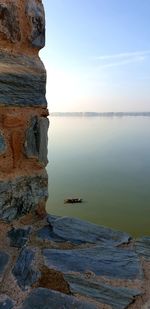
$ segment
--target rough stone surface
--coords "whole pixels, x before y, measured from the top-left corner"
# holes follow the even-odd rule
[[[55,234],[54,233],[52,229],[49,225],[46,226],[42,228],[37,231],[37,237],[42,238],[40,239],[52,241],[57,243],[58,241],[58,243],[65,242],[65,240],[64,239],[60,237]]]
[[[7,3],[0,3],[0,32],[3,36],[5,38],[13,43],[14,43],[21,40],[21,33],[20,29],[19,20],[18,10],[17,6],[13,3],[5,4]]]
[[[45,83],[45,76],[40,76],[32,74],[25,73],[23,74],[18,74],[14,72],[15,73],[1,73],[0,78],[0,100],[3,105],[15,106],[17,105],[24,106],[45,106],[46,102],[45,97],[44,99],[45,91],[44,85]]]
[[[120,246],[109,245],[108,241],[101,245],[98,240],[96,244],[90,243],[88,241],[89,234],[87,234],[87,241],[79,243],[69,241],[61,238],[53,233],[53,223],[58,219],[57,216],[48,216],[42,219],[33,214],[29,214],[11,223],[11,229],[10,224],[5,222],[0,221],[0,247],[4,247],[0,252],[0,269],[1,273],[0,300],[2,302],[4,294],[9,298],[12,299],[14,304],[13,309],[30,309],[69,308],[126,309],[148,309],[150,290],[150,267],[149,260],[145,259],[135,251],[135,240],[131,240],[131,243]],[[20,251],[21,239],[23,243],[27,236],[28,241]],[[29,237],[23,232],[32,226]],[[10,242],[7,235],[10,235]]]
[[[0,131],[0,155],[4,153],[6,149],[6,147],[5,140],[3,135]]]
[[[47,147],[48,139],[47,135],[49,124],[49,122],[47,118],[42,117],[38,118],[39,117],[34,117],[33,119],[32,117],[31,123],[27,131],[26,135],[25,148],[25,152],[28,158],[37,157],[37,159],[45,165],[47,165],[48,162],[47,157]]]
[[[87,242],[87,234],[88,236],[88,242],[91,243],[98,243],[103,244],[107,243],[107,245],[118,245],[123,243],[127,243],[131,237],[131,236],[125,233],[101,226],[77,219],[73,218],[65,217],[61,217],[63,218],[56,219],[53,223],[53,230],[55,234],[65,239],[67,239],[71,241],[80,241]]]
[[[8,296],[0,294],[0,309],[12,309],[13,307],[13,302]]]
[[[42,288],[38,288],[38,289],[33,290],[31,294],[29,296],[25,301],[21,309],[27,309],[31,308],[36,309],[50,309],[48,308],[57,309],[61,308],[68,309],[92,309],[96,309],[96,305],[90,304],[86,302],[80,301],[73,297],[54,291],[47,289]]]
[[[37,176],[31,177],[19,177],[15,179],[13,180],[15,181],[0,181],[0,197],[1,195],[0,204],[0,218],[5,220],[10,221],[34,210],[35,210],[38,204],[43,201],[46,201],[48,195],[47,188],[47,174],[43,173],[45,174]]]
[[[131,289],[119,287],[113,287],[109,285],[101,283],[96,283],[92,281],[84,279],[74,275],[65,275],[65,278],[68,282],[72,293],[76,293],[94,299],[99,302],[102,303],[109,305],[114,309],[123,309],[127,308],[128,305],[132,303],[135,298],[135,296],[141,295],[141,292],[136,289]]]
[[[22,56],[22,62],[20,56],[16,55],[10,55],[6,53],[0,52],[0,64],[1,68],[0,81],[0,104],[11,106],[45,106],[46,108],[47,103],[45,98],[45,94],[46,90],[45,91],[46,75],[45,70],[42,63],[38,58],[32,60],[32,57]]]
[[[44,208],[48,196],[47,189],[47,177],[45,169],[47,162],[47,141],[48,119],[47,102],[45,97],[46,89],[46,73],[45,68],[38,55],[39,51],[45,44],[45,19],[43,5],[41,0],[0,0],[0,96],[0,219],[11,221],[27,213],[35,210],[40,205]],[[27,129],[29,128],[32,117],[37,119],[37,132],[32,134],[36,137],[37,157],[28,157],[25,153],[25,148],[24,146]]]
[[[150,236],[146,236],[142,237],[136,240],[135,245],[135,250],[139,255],[144,257],[145,259],[150,260]]]
[[[61,218],[60,216],[52,215],[48,214],[47,217],[47,221],[50,225],[52,227],[54,222],[56,219]]]
[[[30,42],[31,42],[32,46],[40,48],[44,47],[45,43],[45,24],[44,9],[42,3],[40,2],[36,3],[38,2],[34,0],[27,0],[26,9],[26,14],[29,20],[31,31],[31,35],[28,37]]]
[[[9,260],[9,255],[3,251],[0,251],[0,278],[2,276],[6,266]]]
[[[34,270],[32,264],[35,255],[33,251],[33,250],[27,248],[22,250],[12,271],[13,274],[17,280],[18,284],[23,290],[35,283],[38,277],[39,273]]]
[[[38,144],[39,146],[38,150],[39,154],[39,160],[45,164],[43,165],[47,165],[48,162],[47,157],[48,150],[47,149],[48,139],[47,135],[49,124],[49,120],[46,118],[40,117],[38,120],[38,126],[39,136],[39,140]]]
[[[21,248],[25,245],[28,240],[30,232],[31,232],[31,228],[30,227],[25,229],[19,228],[13,228],[8,232],[8,236],[10,239],[10,246],[14,247]]]
[[[105,276],[115,278],[129,279],[133,279],[140,278],[142,274],[141,273],[141,269],[138,257],[134,251],[130,250],[126,250],[113,247],[105,246],[98,246],[90,248],[84,249],[65,250],[49,249],[45,249],[43,253],[44,254],[46,266],[50,268],[54,268],[65,273],[73,271],[75,272],[79,272],[83,273],[87,271],[90,271],[100,276]]]

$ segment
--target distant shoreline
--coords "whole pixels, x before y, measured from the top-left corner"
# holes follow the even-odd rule
[[[136,117],[139,116],[150,117],[150,112],[54,112],[50,113],[50,116],[55,117],[121,117],[128,116],[128,117],[132,116]]]

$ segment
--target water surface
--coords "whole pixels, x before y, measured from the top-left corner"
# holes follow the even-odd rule
[[[150,117],[52,117],[49,132],[49,164],[47,169],[49,176],[49,199],[47,205],[47,212],[58,215],[64,215],[78,217],[92,222],[126,231],[135,236],[150,234],[150,140],[149,136],[150,128]],[[82,197],[85,203],[72,205],[64,205],[64,199],[68,197]]]

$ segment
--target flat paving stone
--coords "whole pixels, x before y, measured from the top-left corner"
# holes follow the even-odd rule
[[[60,237],[55,234],[54,233],[52,227],[49,226],[51,225],[46,225],[48,226],[45,226],[37,231],[36,236],[37,234],[37,237],[42,239],[43,240],[47,240],[59,243],[65,242],[65,240],[64,239]]]
[[[114,309],[123,309],[127,308],[128,305],[132,303],[135,298],[135,296],[141,295],[141,292],[135,289],[131,289],[120,287],[112,287],[112,286],[101,283],[96,283],[92,281],[84,279],[74,275],[64,275],[65,278],[69,284],[71,292],[79,294],[94,299],[99,302],[102,303],[109,305]]]
[[[33,269],[32,264],[35,254],[31,249],[26,248],[22,250],[20,254],[12,271],[13,274],[17,280],[18,284],[21,288],[23,290],[35,283],[38,277],[39,273]]]
[[[56,235],[70,241],[80,241],[90,243],[95,243],[111,245],[120,245],[124,243],[128,243],[128,242],[131,238],[131,236],[126,233],[122,232],[109,228],[90,223],[89,222],[80,220],[81,219],[66,217],[62,217],[53,221],[52,226],[53,224],[53,230]]]
[[[9,255],[3,251],[0,251],[0,277],[3,275],[5,268],[9,260]]]
[[[150,260],[150,236],[144,236],[136,240],[135,245],[135,251],[136,251],[138,255],[143,256],[145,259]]]
[[[134,251],[130,250],[113,247],[98,246],[85,249],[64,250],[52,249],[44,249],[43,253],[46,266],[50,268],[54,268],[64,273],[75,271],[73,272],[79,272],[83,273],[87,271],[91,271],[97,275],[102,276],[106,276],[111,278],[133,279],[142,277],[142,272],[138,256]]]
[[[50,225],[51,226],[52,226],[55,220],[61,218],[61,216],[51,215],[47,215],[47,221]]]
[[[94,304],[90,304],[90,303],[77,300],[75,297],[71,296],[58,292],[48,289],[43,288],[39,288],[34,290],[33,290],[29,296],[25,301],[21,309],[70,309],[95,309],[97,308]]]

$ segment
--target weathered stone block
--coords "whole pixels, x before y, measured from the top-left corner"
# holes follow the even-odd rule
[[[31,31],[31,35],[29,36],[29,40],[31,43],[33,47],[41,48],[44,47],[45,43],[45,18],[44,9],[42,3],[43,2],[38,2],[34,0],[29,0],[27,1],[26,10],[26,14],[29,20]]]
[[[89,222],[80,220],[81,219],[67,217],[63,217],[55,220],[52,225],[53,225],[53,230],[55,234],[65,239],[72,241],[79,241],[84,242],[95,243],[111,245],[119,245],[125,243],[127,243],[131,237],[129,234],[122,232],[109,228],[90,223]]]
[[[23,249],[20,254],[14,267],[12,271],[13,274],[17,280],[19,286],[24,290],[28,287],[35,283],[38,277],[39,273],[34,270],[32,266],[32,262],[34,258],[35,254],[31,249]]]
[[[3,251],[0,251],[0,278],[2,276],[6,266],[9,260],[9,255]]]
[[[43,240],[47,240],[52,241],[58,243],[66,242],[65,241],[64,239],[60,237],[55,234],[54,233],[51,227],[48,225],[49,226],[45,226],[37,231],[37,237],[42,239]]]
[[[25,229],[19,228],[17,229],[13,228],[8,232],[8,236],[10,239],[10,246],[14,247],[21,248],[25,245],[28,240],[31,229],[30,227]]]
[[[23,73],[24,74],[10,73],[6,74],[2,73],[0,76],[0,103],[9,106],[14,106],[18,105],[23,106],[46,106],[45,91],[45,77],[46,76]]]
[[[0,131],[0,155],[4,153],[6,149],[6,145],[4,137],[2,133]]]
[[[23,56],[21,57],[17,55],[10,55],[6,53],[0,52],[0,65],[1,69],[0,80],[0,105],[15,106],[39,106],[46,107],[47,105],[45,96],[46,88],[46,73],[43,65],[39,58],[32,59],[31,57]]]
[[[47,135],[49,124],[49,122],[47,118],[41,117],[33,117],[31,121],[30,127],[27,130],[26,135],[25,148],[25,152],[28,158],[31,158],[36,157],[39,161],[45,165],[47,165],[48,162],[47,157],[47,149],[48,139]]]
[[[88,280],[86,278],[86,280],[78,276],[69,274],[71,275],[65,275],[65,278],[69,284],[72,293],[73,293],[85,296],[97,301],[111,306],[111,308],[116,309],[123,309],[127,308],[129,304],[133,303],[135,296],[141,295],[140,291],[136,289],[132,289],[121,287],[115,287],[105,284]]]
[[[126,279],[132,279],[141,278],[142,272],[139,260],[137,256],[134,251],[113,247],[107,245],[105,246],[98,246],[85,249],[64,250],[50,249],[45,249],[43,253],[44,254],[45,262],[46,266],[50,268],[54,268],[64,273],[73,272],[79,272],[83,273],[87,271],[90,271],[100,276],[105,276],[113,278]]]
[[[0,34],[2,38],[6,39],[11,42],[14,43],[21,40],[21,34],[19,22],[18,8],[17,7],[14,3],[0,3]]]
[[[47,183],[48,181],[46,172],[44,172],[38,176],[31,176],[19,177],[13,180],[4,181],[0,181],[0,219],[8,221],[12,220],[28,213],[35,210],[39,203],[46,202],[48,195]]]
[[[38,141],[39,147],[39,161],[43,162],[44,165],[47,165],[48,162],[47,157],[48,148],[47,150],[48,141],[48,138],[47,133],[48,135],[49,120],[46,118],[41,117],[38,119],[38,123],[39,139],[39,143]]]
[[[53,225],[55,220],[61,218],[60,216],[52,215],[48,214],[47,217],[47,221],[52,228]]]
[[[81,301],[72,296],[69,296],[65,294],[48,289],[44,288],[40,288],[33,290],[29,296],[25,301],[21,309],[27,309],[31,308],[36,309],[51,309],[49,308],[56,309],[62,308],[67,309],[96,309],[96,306],[87,302]]]
[[[33,117],[31,120],[31,122],[29,128],[28,128],[26,133],[25,148],[25,152],[28,158],[37,157],[38,157],[39,143],[39,134],[38,130],[37,117]]]
[[[150,236],[144,236],[136,240],[135,245],[135,250],[139,256],[143,256],[145,259],[150,260]]]

